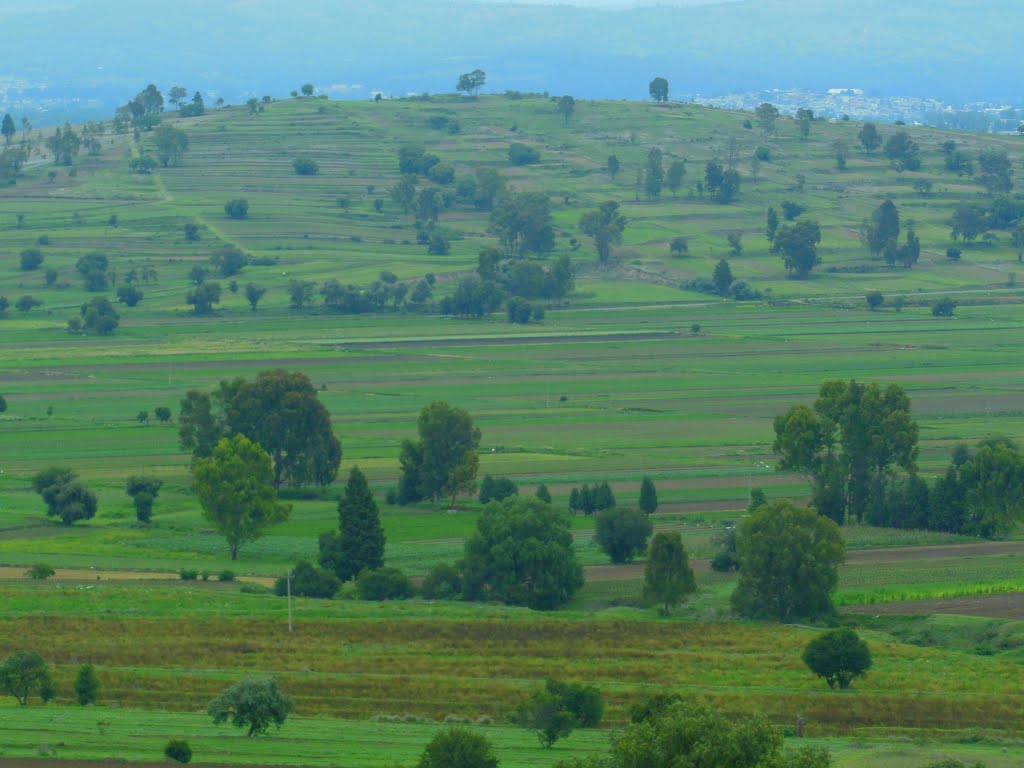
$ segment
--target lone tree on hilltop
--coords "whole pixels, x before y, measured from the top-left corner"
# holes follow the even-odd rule
[[[825,632],[809,642],[802,653],[802,659],[807,667],[819,677],[824,678],[832,690],[838,685],[840,689],[847,689],[854,678],[864,675],[872,665],[872,658],[867,644],[850,627],[843,627]]]
[[[770,103],[764,102],[757,107],[755,111],[755,116],[762,130],[766,134],[773,134],[776,129],[776,123],[780,113],[777,107]]]
[[[562,115],[564,119],[564,124],[567,125],[575,110],[576,102],[572,96],[568,95],[564,95],[558,100],[557,105],[558,110]]]
[[[476,69],[471,72],[462,74],[458,78],[456,87],[456,91],[476,96],[479,92],[486,82],[486,73],[480,69]]]
[[[208,704],[207,711],[216,725],[228,721],[237,728],[248,728],[247,736],[251,737],[266,733],[271,725],[276,725],[279,729],[285,721],[292,708],[292,699],[281,693],[273,679],[247,679],[227,689]]]
[[[376,570],[384,565],[385,536],[380,520],[379,511],[365,476],[358,466],[353,466],[343,495],[338,504],[339,533],[328,532],[321,535],[319,541],[319,562],[321,566],[333,572],[344,582],[356,577],[363,569]]]
[[[663,77],[655,77],[649,84],[649,94],[651,99],[660,104],[668,101],[669,89],[669,81]]]

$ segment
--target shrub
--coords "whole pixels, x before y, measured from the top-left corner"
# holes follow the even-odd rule
[[[296,174],[309,176],[318,174],[319,170],[318,164],[310,158],[306,157],[298,157],[293,160],[293,167]]]
[[[462,578],[459,570],[450,564],[439,563],[430,570],[424,579],[421,588],[421,594],[423,598],[433,600],[453,600],[460,597],[462,590]]]
[[[455,177],[455,171],[452,166],[444,163],[439,163],[430,167],[426,174],[429,179],[434,182],[441,185],[451,184]]]
[[[218,581],[223,582],[230,582],[234,581],[236,577],[234,572],[230,570],[222,570],[218,575]]]
[[[230,218],[238,220],[247,218],[249,208],[249,204],[247,200],[243,198],[236,198],[225,203],[224,208],[225,212]]]
[[[486,737],[463,728],[451,728],[437,734],[427,745],[418,762],[416,768],[497,768],[499,760],[494,756],[491,743]]]
[[[44,580],[54,575],[55,572],[53,568],[46,564],[40,563],[32,566],[26,573],[29,578],[37,580]]]
[[[940,317],[953,317],[956,306],[956,302],[947,296],[933,303],[931,310],[933,316]]]
[[[866,302],[871,310],[877,309],[883,305],[885,300],[883,294],[879,291],[869,291],[866,295]]]
[[[198,571],[194,569],[183,569],[179,570],[179,580],[186,581],[195,581],[198,577]]]
[[[291,594],[296,596],[326,599],[332,599],[340,587],[340,582],[333,572],[315,567],[305,560],[297,562],[291,574]],[[286,595],[288,590],[287,577],[279,577],[275,584],[275,594],[282,596]]]
[[[593,687],[547,679],[543,689],[537,691],[513,713],[512,720],[519,725],[536,730],[538,738],[545,748],[550,748],[558,739],[568,736],[575,727],[596,727],[602,718],[604,705],[600,691]]]
[[[772,156],[770,148],[764,146],[760,146],[756,148],[754,155],[757,159],[763,162],[769,162]]]
[[[641,510],[615,508],[601,511],[597,515],[595,540],[613,563],[626,563],[646,551],[648,539],[653,531],[653,526],[647,514]]]
[[[961,249],[956,247],[951,247],[947,249],[946,254],[947,258],[955,262],[959,261],[962,255]]]
[[[479,500],[482,504],[486,504],[492,501],[501,501],[511,496],[518,495],[518,488],[514,482],[508,478],[495,478],[489,474],[484,476],[480,486],[479,496]]]
[[[802,653],[802,659],[808,668],[818,676],[825,679],[830,688],[846,689],[854,678],[864,675],[872,664],[871,654],[866,643],[848,626],[823,633],[809,642]]]
[[[737,530],[733,527],[727,527],[712,537],[712,544],[720,548],[713,557],[710,564],[711,569],[716,572],[727,572],[739,569],[739,560],[737,550]]]
[[[88,663],[79,667],[74,684],[74,688],[79,705],[84,706],[96,703],[99,689],[99,680],[97,675],[93,666]]]
[[[170,740],[164,750],[164,755],[169,759],[179,763],[186,764],[191,761],[193,754],[191,749],[186,741],[182,740]]]
[[[21,251],[20,258],[20,269],[24,271],[29,271],[36,270],[44,262],[44,257],[39,248],[29,248]]]
[[[416,589],[406,575],[398,569],[389,567],[383,567],[376,569],[365,569],[356,577],[356,590],[359,597],[364,600],[372,601],[399,600],[413,597]]]
[[[508,154],[509,160],[513,165],[520,166],[539,162],[540,158],[540,154],[537,149],[521,143],[511,143],[508,149]]]

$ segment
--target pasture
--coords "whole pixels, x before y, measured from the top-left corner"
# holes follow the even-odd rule
[[[976,181],[943,170],[940,143],[953,137],[965,151],[1000,146],[1019,166],[1024,140],[908,128],[923,149],[923,170],[898,174],[880,154],[859,151],[855,123],[815,123],[806,141],[783,119],[775,136],[741,127],[746,115],[685,105],[580,102],[568,127],[546,98],[361,102],[277,100],[257,115],[237,106],[179,123],[191,140],[183,164],[143,176],[129,172],[128,158],[148,148],[150,136],[104,134],[100,153],[81,156],[73,172],[33,162],[16,184],[0,188],[0,296],[37,296],[43,307],[0,317],[0,497],[0,654],[36,647],[56,666],[57,706],[2,710],[1,757],[156,760],[165,739],[186,734],[204,763],[351,765],[411,764],[440,719],[492,719],[487,727],[506,766],[543,766],[602,747],[605,734],[581,731],[549,752],[503,717],[547,676],[596,683],[606,695],[609,724],[623,724],[629,704],[646,692],[680,689],[735,713],[763,712],[787,727],[802,713],[844,766],[911,766],[945,753],[1005,767],[1021,761],[1021,534],[992,546],[945,534],[850,527],[837,602],[867,629],[877,666],[849,692],[833,694],[801,665],[798,652],[817,629],[734,622],[727,613],[734,577],[708,571],[715,533],[739,519],[755,486],[773,498],[807,498],[807,479],[774,470],[772,420],[791,405],[810,402],[826,377],[898,383],[909,393],[921,431],[919,465],[926,476],[943,471],[952,446],[991,434],[1024,435],[1019,340],[1023,323],[1016,254],[1006,233],[966,247],[959,263],[945,258],[953,207],[983,199]],[[389,563],[419,578],[436,563],[457,561],[480,504],[464,497],[453,511],[383,504],[397,479],[399,443],[414,434],[418,409],[436,398],[469,410],[482,432],[480,473],[511,477],[526,494],[544,482],[560,506],[576,484],[609,481],[620,504],[634,504],[644,475],[654,478],[660,501],[655,526],[680,531],[698,572],[699,592],[679,614],[664,620],[639,602],[642,565],[610,566],[593,539],[593,519],[579,516],[572,525],[588,582],[569,608],[554,615],[472,604],[296,600],[296,632],[287,634],[284,602],[264,589],[298,559],[316,557],[316,535],[337,525],[337,487],[286,491],[293,515],[230,562],[226,546],[199,514],[174,422],[157,422],[155,407],[176,408],[185,391],[276,367],[305,372],[317,387],[344,447],[341,479],[354,463],[364,469],[381,506]],[[517,190],[544,190],[551,198],[557,238],[545,262],[567,253],[577,266],[576,291],[537,324],[510,326],[500,314],[469,321],[398,308],[359,316],[290,307],[286,287],[292,279],[368,284],[386,269],[410,286],[431,272],[439,298],[475,267],[478,249],[495,243],[485,213],[459,203],[439,216],[452,241],[449,255],[430,255],[388,190],[398,180],[397,149],[421,144],[465,176],[482,167],[500,170]],[[274,675],[296,700],[298,717],[266,741],[238,738],[196,713],[225,685],[253,671]],[[65,323],[88,298],[74,264],[95,249],[107,253],[120,283],[130,271],[155,270],[138,307],[118,306],[122,325],[110,336],[70,336]],[[823,225],[822,264],[807,280],[790,280],[763,236],[765,208],[798,201]],[[73,467],[100,497],[97,518],[68,528],[50,522],[29,483],[33,473],[54,463]],[[857,239],[860,222],[888,195],[923,242],[914,269],[888,268]],[[228,244],[258,261],[228,280],[213,317],[194,317],[185,301],[190,272]],[[959,610],[965,601],[997,600],[990,631],[905,630],[888,613]],[[630,220],[612,263],[603,265],[577,227],[580,214],[612,198]],[[636,190],[636,176],[653,144],[688,166],[683,188],[651,202]],[[737,302],[679,287],[728,256],[734,275],[765,294],[761,301]],[[698,193],[704,162],[731,154],[744,180],[739,202],[718,206]],[[150,526],[136,524],[124,478],[143,472],[165,480]],[[69,681],[84,661],[101,669],[103,708],[72,708]],[[19,252],[39,242],[55,281],[18,268]],[[538,147],[541,163],[510,167],[506,152],[511,140]],[[223,202],[242,195],[252,204],[246,221],[226,218]],[[56,578],[35,584],[20,575],[39,561],[59,569]],[[931,304],[947,294],[959,302],[954,318],[932,317]],[[298,177],[290,164],[300,154],[317,160],[319,175]],[[249,281],[269,289],[254,313],[243,295]],[[428,127],[438,114],[459,121],[458,134]],[[835,141],[851,148],[847,170],[834,168]],[[210,581],[177,582],[182,568],[214,574]],[[743,233],[743,254],[728,255],[729,232]],[[881,290],[888,304],[871,312],[863,296]],[[690,255],[675,259],[668,242],[682,235]],[[623,163],[615,179],[604,169],[611,153]],[[750,166],[759,146],[770,148],[772,160]],[[187,222],[199,226],[199,242],[183,238]],[[228,567],[244,581],[215,583]],[[927,195],[913,188],[915,179],[933,182]],[[370,723],[373,717],[430,722]]]

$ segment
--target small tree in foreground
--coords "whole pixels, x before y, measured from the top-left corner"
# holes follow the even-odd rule
[[[833,764],[826,749],[818,747],[789,750],[785,749],[782,733],[762,716],[746,717],[722,714],[705,705],[687,701],[660,703],[645,717],[612,736],[608,758],[597,764],[611,768],[677,768],[681,766],[728,766],[732,768],[827,768]]]
[[[97,675],[93,666],[88,663],[79,667],[74,684],[74,688],[78,703],[82,706],[93,704],[97,702],[99,687],[99,680]]]
[[[26,706],[31,695],[37,694],[45,704],[53,697],[54,691],[49,670],[44,658],[36,651],[17,651],[0,663],[0,693],[13,696],[21,706]]]
[[[838,683],[839,689],[847,689],[854,678],[864,675],[873,663],[867,644],[848,626],[823,633],[809,642],[802,654],[802,659],[808,668],[818,676],[824,679],[833,690]]]
[[[490,741],[484,736],[464,728],[453,728],[440,732],[427,744],[417,764],[417,768],[497,768],[498,761],[494,754]]]
[[[603,715],[604,705],[600,691],[596,687],[547,679],[543,689],[537,691],[514,712],[512,719],[521,726],[535,730],[540,742],[545,748],[549,748],[560,738],[567,737],[576,727],[597,727]]]
[[[292,699],[280,692],[274,680],[270,678],[244,680],[228,689],[208,703],[207,712],[213,719],[214,725],[229,721],[235,727],[248,729],[247,736],[251,737],[265,733],[272,724],[280,728],[285,721],[292,708]]]
[[[644,596],[661,604],[661,614],[666,615],[689,595],[696,591],[696,583],[694,574],[688,562],[688,557],[679,532],[658,532],[651,543],[644,578]]]

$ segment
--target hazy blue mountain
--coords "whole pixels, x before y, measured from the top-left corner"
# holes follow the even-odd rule
[[[181,0],[171,5],[122,0],[69,0],[18,5],[0,0],[5,62],[0,67],[0,108],[11,108],[26,99],[90,99],[103,114],[151,81],[165,89],[175,84],[224,96],[231,104],[253,95],[282,95],[310,81],[337,97],[367,98],[374,89],[395,95],[452,90],[458,74],[478,67],[488,72],[487,91],[511,89],[570,93],[578,97],[643,98],[650,78],[661,74],[670,80],[673,97],[778,87],[858,87],[874,93],[934,96],[951,100],[1019,96],[1018,36],[1024,14],[1019,0],[745,0],[718,4],[644,6],[620,10],[563,5],[522,5],[461,0],[317,0]]]

